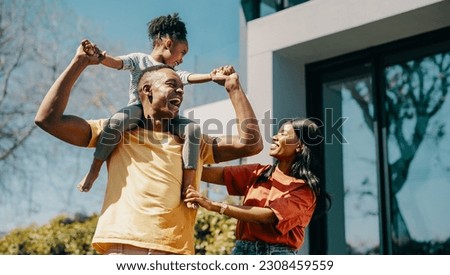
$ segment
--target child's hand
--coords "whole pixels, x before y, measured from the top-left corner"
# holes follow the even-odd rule
[[[233,66],[229,65],[225,66],[223,66],[219,68],[221,74],[229,76],[235,73],[236,73],[236,72]]]
[[[81,44],[77,49],[75,56],[75,58],[76,58],[83,61],[84,62],[89,65],[95,65],[100,64],[101,61],[100,61],[98,57],[90,56],[83,50],[83,46]]]
[[[225,81],[227,76],[218,71],[214,70],[210,73],[212,81],[213,81],[218,84],[222,86],[224,86]]]
[[[97,46],[88,40],[86,39],[85,39],[81,42],[81,46],[83,47],[83,50],[88,56],[95,57],[101,62],[105,57],[106,53],[106,51],[104,51],[100,50]]]
[[[222,66],[213,70],[211,73],[211,79],[218,84],[223,86],[227,80],[231,78],[236,78],[237,80],[237,75],[233,67],[234,66],[228,65],[226,66]]]
[[[235,71],[234,67],[230,65],[225,65],[227,66],[222,66],[213,70],[211,73],[213,74],[220,75],[228,76],[234,73],[235,73]]]

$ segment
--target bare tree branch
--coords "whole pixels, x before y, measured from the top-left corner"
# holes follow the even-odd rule
[[[358,82],[360,82],[360,80],[356,80],[358,81],[352,81],[348,83],[347,84],[351,94],[353,98],[359,106],[363,112],[364,120],[369,129],[373,132],[374,130],[373,125],[374,119],[370,112],[369,106],[371,103],[370,99],[368,97],[372,95],[366,95],[366,98],[362,96],[358,90],[357,91]],[[364,78],[365,85],[369,90],[370,88],[370,83],[366,82],[369,80],[365,79]]]
[[[5,151],[1,152],[0,157],[0,161],[2,161],[9,157],[12,153],[26,141],[26,139],[30,137],[32,133],[36,128],[36,127],[34,124],[33,126],[20,136],[15,136],[14,144]]]

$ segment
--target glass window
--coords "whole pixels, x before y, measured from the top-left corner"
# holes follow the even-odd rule
[[[324,165],[325,185],[333,200],[331,209],[327,216],[326,245],[325,251],[329,254],[446,254],[450,254],[450,220],[448,212],[450,208],[450,101],[448,97],[450,90],[450,40],[444,35],[448,29],[381,46],[308,66],[307,73],[310,83],[308,87],[311,91],[321,90],[320,96],[311,93],[311,103],[308,110],[310,116],[318,116],[323,122],[325,137]]]
[[[384,71],[386,86],[386,108],[388,131],[387,143],[390,180],[392,227],[392,246],[394,254],[450,254],[450,220],[448,212],[450,208],[450,125],[449,121],[450,113],[450,101],[446,99],[450,88],[450,51],[413,59],[387,66]]]
[[[310,0],[241,0],[241,4],[247,21],[249,21],[272,14],[287,8],[309,1]]]
[[[333,197],[333,206],[329,214],[328,222],[330,230],[328,240],[330,254],[369,254],[378,253],[379,241],[378,193],[377,188],[378,184],[376,146],[374,131],[374,109],[372,87],[372,77],[370,73],[360,73],[368,69],[363,67],[343,72],[333,72],[332,78],[337,77],[337,80],[325,81],[322,86],[323,96],[325,139],[325,176],[327,189]]]

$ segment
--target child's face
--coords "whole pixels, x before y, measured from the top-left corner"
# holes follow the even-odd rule
[[[183,62],[183,57],[187,54],[188,50],[188,43],[185,41],[180,41],[172,40],[172,42],[170,46],[166,51],[164,59],[164,63],[174,68],[179,65]]]

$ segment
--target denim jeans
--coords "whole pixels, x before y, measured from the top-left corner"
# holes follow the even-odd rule
[[[270,244],[265,242],[257,241],[249,241],[237,240],[234,247],[232,251],[232,255],[296,255],[298,251],[286,245],[280,244]]]

